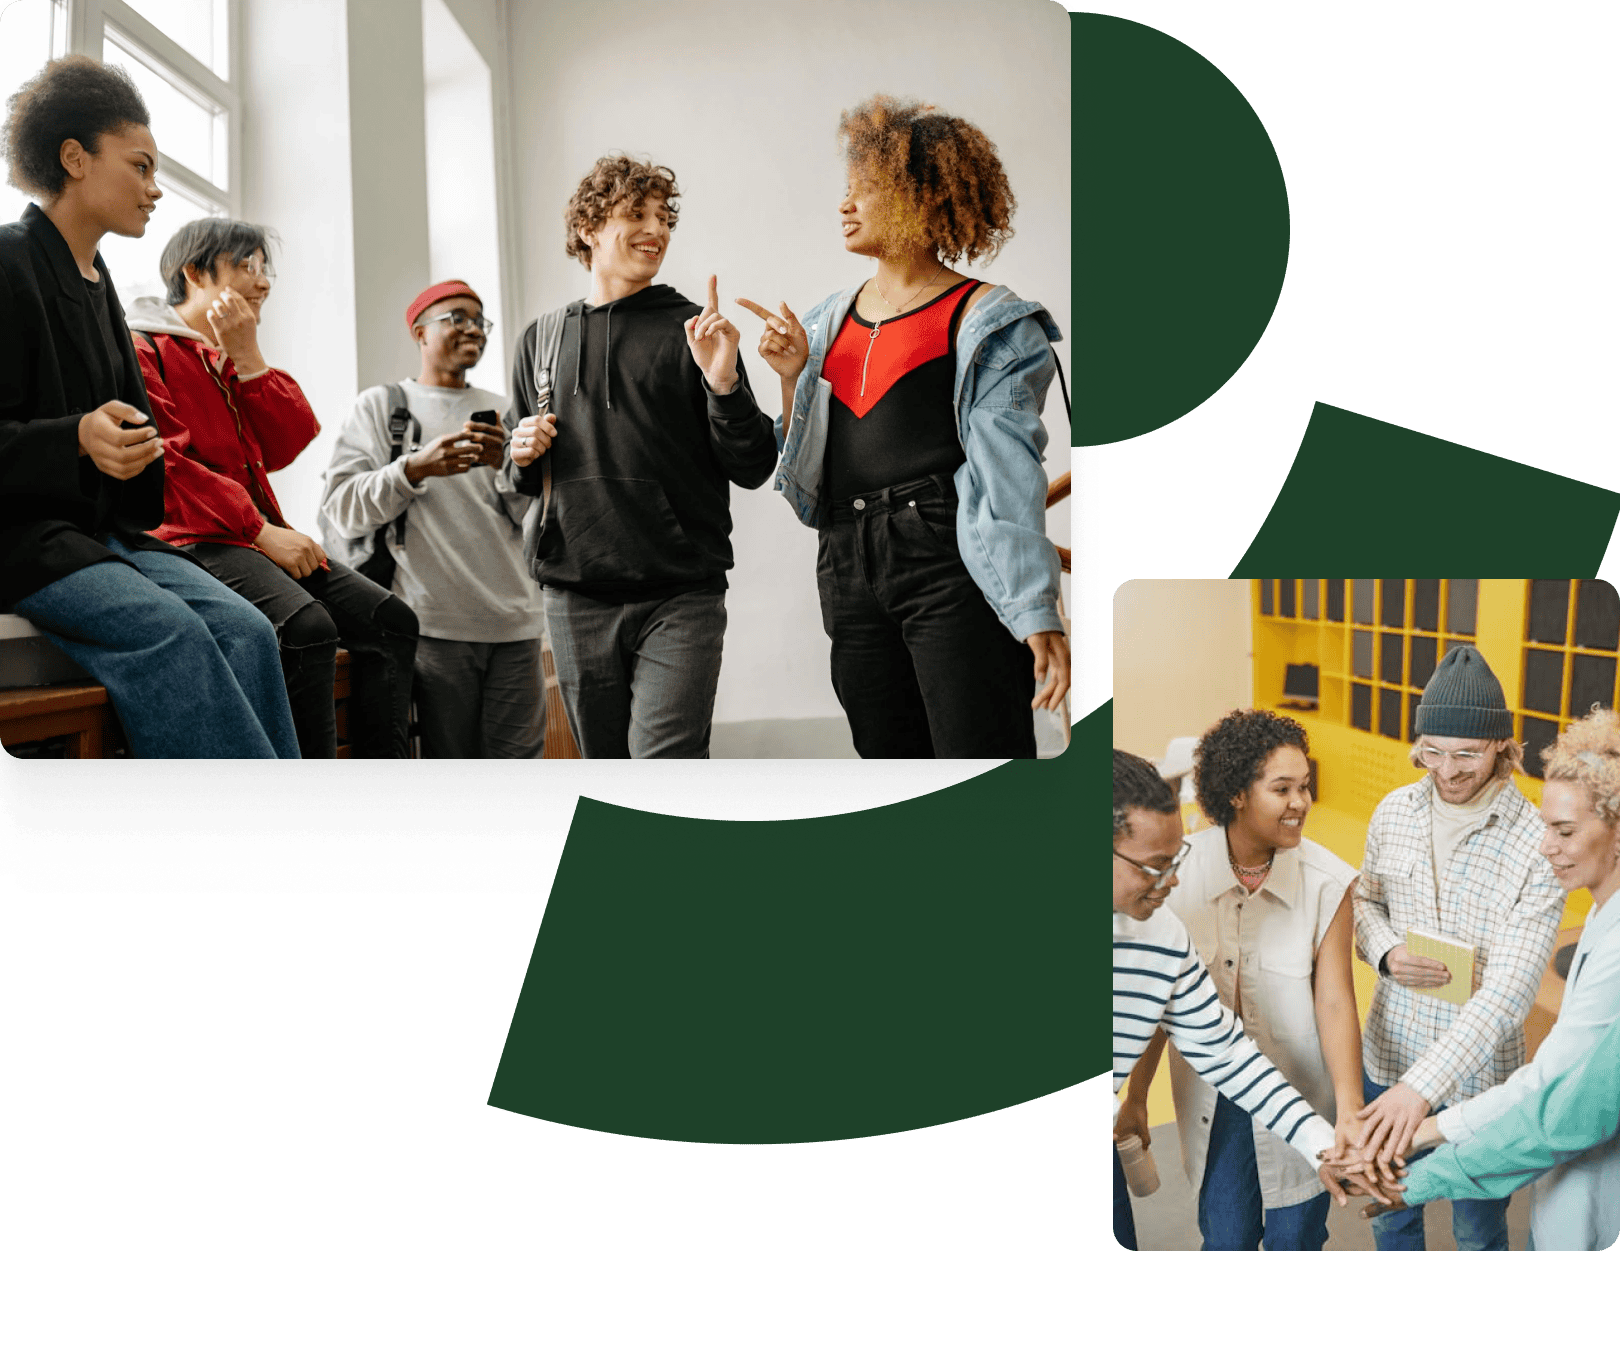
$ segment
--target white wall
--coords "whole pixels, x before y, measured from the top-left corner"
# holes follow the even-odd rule
[[[357,390],[416,370],[416,353],[402,322],[403,304],[431,278],[501,267],[498,283],[475,282],[502,330],[477,379],[504,393],[511,341],[537,312],[584,293],[588,276],[562,252],[561,207],[596,156],[618,148],[670,163],[683,185],[682,217],[662,279],[698,299],[712,270],[744,335],[744,358],[766,411],[780,408],[775,380],[754,353],[759,322],[728,302],[740,293],[801,308],[870,274],[869,263],[843,253],[835,226],[843,173],[834,132],[839,111],[879,91],[924,99],[977,122],[997,143],[1020,203],[1013,242],[982,274],[1043,302],[1069,331],[1069,221],[1068,14],[1049,0],[1014,0],[991,11],[968,0],[782,0],[707,0],[664,12],[625,0],[562,6],[487,0],[431,0],[429,26],[455,19],[464,35],[428,54],[452,85],[480,79],[470,49],[487,65],[494,129],[460,129],[466,155],[453,169],[498,192],[493,249],[484,205],[473,218],[475,265],[450,269],[455,233],[431,230],[429,204],[455,142],[425,132],[435,95],[425,87],[420,6],[395,0],[243,0],[245,216],[274,226],[284,238],[276,290],[264,316],[266,355],[299,377],[325,431],[274,484],[291,523],[311,531],[334,436]],[[837,716],[814,580],[815,534],[800,526],[777,493],[733,490],[735,561],[717,721]],[[1050,396],[1048,475],[1069,469],[1059,395]],[[1069,505],[1057,506],[1048,531],[1068,546]]]
[[[267,358],[294,374],[310,399],[324,431],[295,463],[272,480],[292,525],[313,533],[321,486],[337,431],[358,390],[417,372],[420,355],[404,324],[404,305],[434,277],[429,220],[427,109],[422,8],[394,0],[243,0],[244,217],[276,228],[282,239],[276,287],[264,314],[262,335]],[[456,75],[465,80],[484,54],[456,35],[442,7],[434,16],[436,36]],[[500,17],[497,0],[454,0],[453,13],[488,43]],[[495,174],[488,113],[481,125],[482,147],[472,147],[465,160]],[[493,188],[478,251],[487,263],[495,252]],[[484,364],[480,379],[499,390],[504,359]],[[476,141],[481,131],[460,118],[458,136]],[[501,284],[494,278],[485,305],[496,311]]]
[[[336,0],[242,0],[243,162],[243,217],[273,227],[281,237],[276,285],[262,315],[261,344],[267,359],[296,376],[325,430],[292,466],[271,479],[291,525],[313,533],[321,479],[329,459],[333,437],[358,388],[355,223],[351,173],[349,76],[350,32],[344,5]]]
[[[1231,709],[1252,707],[1252,628],[1249,580],[1132,580],[1120,586],[1114,597],[1114,686],[1113,719],[1114,745],[1154,759],[1164,754],[1167,742],[1175,736],[1199,736]]]
[[[1069,332],[1069,24],[1067,12],[1046,0],[1013,0],[991,7],[978,0],[703,0],[668,8],[627,0],[574,5],[513,4],[507,58],[523,285],[522,321],[586,291],[588,275],[564,253],[561,214],[567,198],[596,157],[613,149],[642,154],[673,167],[683,191],[680,220],[662,280],[699,300],[710,272],[719,274],[721,298],[744,334],[744,358],[762,406],[774,415],[781,407],[775,379],[754,352],[761,325],[729,301],[739,294],[800,309],[870,274],[870,262],[845,255],[835,226],[843,176],[835,135],[838,112],[878,92],[921,98],[978,123],[997,144],[1020,202],[1015,239],[983,275],[1045,303]],[[732,492],[736,569],[731,573],[730,616],[716,720],[837,716],[815,586],[815,535],[797,523],[784,499],[768,489]],[[1069,468],[1060,397],[1054,389],[1046,416],[1058,436],[1047,452],[1049,476]],[[1053,539],[1067,545],[1067,504],[1054,509]]]
[[[495,137],[490,68],[443,0],[421,0],[422,21],[430,280],[456,279],[468,281],[484,302],[485,312],[497,319],[481,362],[468,373],[469,383],[503,394],[507,388],[506,341],[512,334],[512,320],[503,313],[498,227]]]

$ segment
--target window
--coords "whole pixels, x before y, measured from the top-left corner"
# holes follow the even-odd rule
[[[1270,643],[1261,657],[1281,652],[1284,659],[1262,667],[1272,673],[1291,664],[1319,665],[1321,717],[1354,729],[1403,742],[1412,740],[1415,708],[1440,656],[1460,641],[1475,640],[1479,582],[1473,580],[1331,579],[1259,581],[1258,601],[1259,619],[1271,625]],[[1257,687],[1257,703],[1266,698],[1266,688]]]
[[[123,301],[162,291],[158,265],[163,246],[178,227],[197,217],[239,214],[240,95],[229,76],[235,66],[230,57],[236,21],[236,0],[14,0],[0,14],[0,98],[7,97],[52,57],[76,51],[125,69],[147,102],[160,159],[157,179],[164,193],[142,239],[104,238],[100,247]],[[27,199],[8,185],[0,193],[0,216],[8,221],[19,216]]]
[[[1612,586],[1603,581],[1531,580],[1525,609],[1522,698],[1517,720],[1519,738],[1525,749],[1524,766],[1530,775],[1542,775],[1540,752],[1565,725],[1596,707],[1613,708],[1616,704],[1617,666],[1620,662],[1620,597]]]
[[[67,16],[65,0],[16,0],[8,4],[0,0],[0,100],[6,99],[51,59],[67,52]],[[10,222],[19,218],[29,198],[8,183],[0,184],[0,222]],[[0,182],[4,182],[9,174],[4,158],[4,149],[0,146]]]

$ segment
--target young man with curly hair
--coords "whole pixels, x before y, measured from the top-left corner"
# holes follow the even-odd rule
[[[17,223],[0,228],[0,578],[0,608],[26,617],[107,690],[135,755],[143,757],[297,757],[298,749],[272,627],[262,613],[209,575],[184,552],[147,534],[165,518],[164,452],[118,297],[97,248],[106,232],[140,238],[161,191],[154,180],[158,159],[145,104],[127,74],[75,55],[51,63],[10,98],[4,136],[12,183],[36,199]]]
[[[1543,823],[1510,778],[1520,754],[1500,683],[1476,647],[1461,644],[1448,651],[1427,683],[1415,716],[1413,762],[1428,769],[1424,779],[1388,794],[1372,814],[1354,900],[1356,951],[1380,976],[1363,1032],[1367,1142],[1385,1155],[1400,1156],[1429,1112],[1453,1107],[1503,1082],[1526,1061],[1523,1027],[1554,946],[1564,898],[1541,847]],[[1421,992],[1450,982],[1445,964],[1406,950],[1406,934],[1413,930],[1439,933],[1475,948],[1475,982],[1461,1005]],[[1506,1198],[1454,1201],[1453,1232],[1459,1249],[1507,1249]],[[1374,1219],[1375,1244],[1380,1249],[1425,1249],[1422,1208],[1417,1207]]]
[[[771,421],[759,411],[738,356],[739,331],[719,311],[715,276],[704,308],[654,280],[663,264],[678,216],[678,186],[670,169],[620,155],[600,158],[565,208],[566,251],[590,271],[590,293],[528,326],[517,349],[507,422],[517,490],[536,497],[525,519],[525,553],[544,594],[546,618],[562,700],[584,757],[707,757],[726,617],[726,571],[733,566],[728,486],[759,487],[776,466]]]
[[[1240,1017],[1263,1052],[1318,1113],[1334,1122],[1337,1141],[1354,1145],[1362,1133],[1356,1116],[1363,1104],[1360,1040],[1351,968],[1352,916],[1348,890],[1356,872],[1331,852],[1302,835],[1312,802],[1308,738],[1300,724],[1265,710],[1237,710],[1206,731],[1196,749],[1195,781],[1199,804],[1214,826],[1192,835],[1172,904],[1208,968],[1222,1003]],[[1184,1165],[1196,1198],[1203,1249],[1321,1250],[1327,1239],[1327,1200],[1310,1165],[1214,1089],[1179,1051],[1170,1060]],[[1132,1079],[1120,1130],[1146,1133],[1145,1098],[1163,1035],[1151,1043]]]
[[[965,119],[880,95],[842,115],[848,182],[838,206],[845,251],[875,261],[872,278],[834,294],[799,319],[784,302],[777,313],[740,299],[767,323],[758,352],[781,378],[783,459],[776,483],[803,522],[819,531],[818,581],[834,686],[862,757],[1010,758],[1036,755],[1032,709],[1061,707],[1069,683],[1069,651],[1059,610],[1060,558],[1046,534],[1043,403],[1057,367],[1050,344],[1062,336],[1045,307],[952,269],[954,263],[990,259],[1010,236],[1015,199],[992,142]]]

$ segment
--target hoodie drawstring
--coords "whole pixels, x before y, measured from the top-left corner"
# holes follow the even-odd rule
[[[582,311],[576,317],[576,335],[575,378],[573,394],[577,396],[579,391],[584,320],[584,315]]]

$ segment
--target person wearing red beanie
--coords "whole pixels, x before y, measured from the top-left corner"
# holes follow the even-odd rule
[[[477,292],[464,280],[451,279],[426,287],[406,307],[406,321],[421,352],[417,378],[365,390],[356,400],[337,439],[322,501],[322,527],[334,552],[361,563],[381,546],[393,563],[392,589],[417,614],[416,699],[423,758],[538,758],[544,749],[545,697],[542,663],[543,601],[521,558],[521,523],[531,499],[517,492],[509,473],[502,470],[504,431],[495,417],[507,404],[503,397],[467,383],[467,373],[483,356],[491,326]],[[401,402],[409,411],[413,437],[395,457],[389,419]]]

